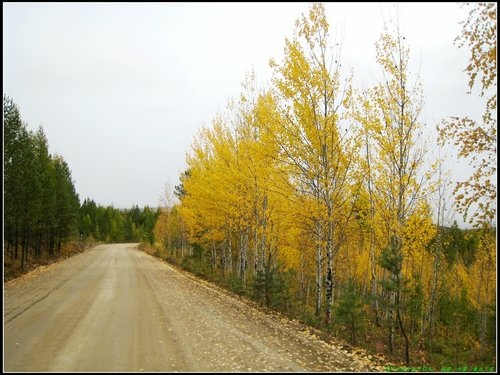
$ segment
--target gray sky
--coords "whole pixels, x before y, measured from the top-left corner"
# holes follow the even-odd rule
[[[260,82],[266,83],[271,76],[269,58],[281,59],[285,38],[292,38],[294,22],[309,7],[308,3],[65,3],[3,3],[3,92],[11,97],[20,108],[22,118],[32,130],[42,125],[48,137],[50,152],[61,154],[68,163],[81,200],[90,197],[100,204],[126,208],[135,204],[157,206],[166,182],[177,185],[179,173],[185,169],[185,156],[199,127],[210,124],[217,112],[223,111],[228,99],[239,94],[240,86],[246,72],[253,68]],[[466,95],[468,77],[463,71],[470,52],[454,47],[453,40],[462,31],[458,21],[465,19],[467,10],[454,3],[431,3],[400,3],[402,33],[410,45],[412,62],[420,69],[426,100],[422,119],[427,125],[430,136],[435,138],[434,128],[439,119],[453,115],[479,119],[483,111],[483,102],[474,95]],[[351,3],[325,3],[331,34],[343,39],[342,66],[353,67],[357,85],[369,86],[381,72],[375,62],[375,43],[382,31],[383,17],[387,18],[397,9],[393,4]],[[452,151],[448,159],[452,180],[463,179],[470,170],[463,161],[458,165]]]

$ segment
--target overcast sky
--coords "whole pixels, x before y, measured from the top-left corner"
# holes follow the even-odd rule
[[[179,173],[185,169],[185,157],[199,128],[210,124],[217,112],[223,111],[228,99],[239,94],[244,74],[253,68],[260,82],[268,82],[271,75],[268,59],[282,57],[285,38],[292,38],[295,20],[310,7],[308,3],[186,3],[3,3],[3,92],[11,97],[20,109],[22,118],[33,131],[42,124],[48,138],[50,152],[62,155],[69,165],[81,201],[88,197],[100,204],[124,208],[139,205],[157,206],[166,182],[177,185]],[[466,95],[468,78],[463,71],[469,56],[469,50],[457,48],[452,42],[461,30],[460,21],[466,18],[467,10],[454,3],[406,3],[398,5],[402,32],[410,46],[412,65],[420,68],[426,100],[422,118],[432,138],[436,123],[442,118],[453,115],[479,119],[483,111],[483,102],[474,95]],[[382,32],[383,16],[388,19],[397,7],[391,3],[326,3],[327,18],[331,27],[331,34],[343,39],[342,66],[353,68],[357,85],[369,86],[380,71],[375,62],[375,42]],[[463,161],[458,165],[452,152],[448,158],[453,180],[463,179],[469,169]]]

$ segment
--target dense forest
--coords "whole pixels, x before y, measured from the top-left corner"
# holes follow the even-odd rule
[[[79,211],[78,227],[80,236],[85,239],[91,239],[102,242],[120,243],[121,242],[142,242],[148,244],[153,244],[153,230],[159,211],[158,209],[153,209],[146,206],[142,210],[137,206],[132,207],[132,209],[117,209],[110,206],[105,207],[96,205],[94,201],[86,199],[83,203]]]
[[[153,242],[152,232],[159,210],[147,207],[140,209],[136,206],[125,211],[110,206],[106,207],[96,205],[93,200],[87,199],[81,204],[72,179],[70,168],[62,156],[50,154],[47,137],[41,127],[35,132],[29,131],[26,124],[22,121],[19,107],[4,93],[3,113],[4,155],[4,235],[3,239],[4,253],[4,277],[14,276],[28,269],[31,264],[41,264],[84,249],[98,242]]]
[[[496,90],[488,99],[482,122],[452,117],[437,124],[426,124],[421,120],[424,92],[418,76],[410,68],[410,46],[395,22],[385,28],[376,46],[376,59],[382,73],[380,81],[362,89],[353,87],[352,75],[342,73],[339,44],[331,40],[323,5],[315,4],[297,21],[293,38],[286,40],[283,61],[270,60],[274,75],[269,88],[259,88],[252,73],[245,78],[241,95],[228,103],[226,110],[199,132],[187,157],[187,167],[174,191],[180,203],[162,208],[154,230],[156,254],[254,299],[347,339],[351,344],[364,346],[407,364],[430,364],[437,370],[450,366],[492,366],[496,359],[496,229],[493,224],[496,217]],[[496,85],[496,4],[482,4],[473,8],[456,43],[472,48],[471,62],[466,71],[471,80],[470,90],[481,76],[481,95],[486,97]],[[428,151],[449,143],[459,147],[459,156],[471,158],[475,171],[472,178],[453,187],[446,177],[442,159]],[[448,218],[455,203],[459,213],[467,217],[472,227],[466,231]],[[438,125],[438,145],[424,143],[423,128]]]

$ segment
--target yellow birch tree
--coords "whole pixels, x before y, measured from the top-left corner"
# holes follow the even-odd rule
[[[333,262],[334,256],[340,244],[335,242],[338,230],[349,217],[348,199],[351,182],[350,171],[356,151],[356,144],[345,129],[347,110],[350,104],[351,94],[350,78],[342,80],[340,70],[340,48],[334,48],[329,35],[329,28],[323,4],[316,3],[311,6],[308,14],[297,20],[293,39],[285,41],[285,56],[281,65],[271,61],[271,65],[274,69],[273,83],[280,116],[277,123],[269,129],[280,149],[281,158],[289,164],[290,180],[297,195],[311,213],[311,225],[316,245],[317,279],[316,314],[320,313],[322,294],[322,280],[323,260],[326,256],[325,273],[325,321],[331,323],[332,306],[334,292],[335,268]]]

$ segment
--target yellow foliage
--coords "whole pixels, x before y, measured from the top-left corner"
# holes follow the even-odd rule
[[[438,127],[440,144],[451,143],[458,148],[458,156],[469,159],[474,171],[469,178],[456,184],[454,192],[458,209],[466,218],[472,205],[478,203],[479,209],[469,217],[469,222],[477,226],[489,226],[496,215],[496,176],[497,130],[496,109],[497,103],[496,86],[497,67],[496,63],[497,34],[496,19],[497,7],[496,3],[474,3],[467,20],[463,22],[463,31],[455,40],[459,47],[468,46],[471,51],[471,56],[465,70],[469,77],[469,89],[472,90],[478,77],[481,77],[481,96],[491,92],[486,104],[485,111],[480,122],[465,118],[452,117],[445,119]]]
[[[332,284],[336,287],[353,278],[366,294],[382,287],[375,281],[390,277],[376,262],[382,251],[392,243],[403,258],[402,272],[410,287],[423,286],[423,307],[427,308],[435,286],[445,282],[451,286],[450,292],[459,296],[464,285],[475,308],[494,302],[496,270],[492,267],[496,262],[496,241],[490,237],[484,238],[476,261],[467,268],[460,259],[450,270],[443,267],[445,255],[427,247],[438,233],[427,198],[434,187],[431,180],[439,164],[425,161],[426,146],[419,137],[423,125],[419,120],[423,93],[419,82],[413,82],[409,69],[409,49],[399,34],[384,33],[378,42],[376,58],[387,79],[360,93],[354,93],[351,85],[352,77],[341,78],[336,47],[329,44],[329,28],[322,4],[313,4],[308,15],[303,15],[297,22],[294,38],[285,41],[284,61],[271,63],[274,72],[271,90],[257,89],[253,73],[246,78],[239,99],[228,102],[227,111],[215,117],[210,127],[201,129],[187,157],[187,171],[182,180],[184,195],[174,217],[171,212],[162,212],[155,226],[155,237],[164,247],[171,239],[171,235],[183,225],[189,241],[209,248],[227,249],[234,268],[246,257],[248,274],[267,265],[282,265],[285,270],[296,270],[298,277],[308,281],[321,280],[323,289],[328,270],[335,276]]]

